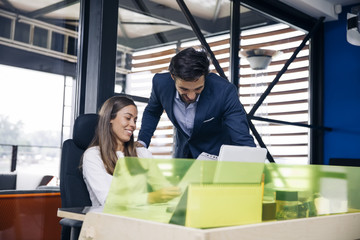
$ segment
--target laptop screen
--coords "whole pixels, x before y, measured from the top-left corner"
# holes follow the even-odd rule
[[[267,151],[265,148],[259,148],[243,146],[222,145],[219,155],[214,177],[213,183],[223,184],[228,183],[261,183],[262,174],[264,169]]]

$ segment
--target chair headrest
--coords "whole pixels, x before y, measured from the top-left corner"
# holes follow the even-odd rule
[[[89,145],[93,138],[95,134],[95,130],[97,126],[98,122],[98,115],[96,114],[83,114],[78,117],[75,121],[73,131],[73,140],[76,145],[80,148],[85,150]]]

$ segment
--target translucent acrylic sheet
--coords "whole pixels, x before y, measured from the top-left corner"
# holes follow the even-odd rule
[[[134,168],[136,173],[136,165],[131,167],[131,162],[136,161],[136,157],[127,160],[119,160],[115,170],[113,180],[103,212],[108,213],[166,223],[171,223],[198,228],[209,228],[298,218],[313,217],[331,214],[339,214],[360,211],[360,168],[316,165],[289,165],[217,161],[210,161],[183,159],[137,159],[144,170],[132,175],[128,169]],[[160,189],[169,186],[178,186],[183,194],[167,202],[148,204],[147,199],[148,192]]]

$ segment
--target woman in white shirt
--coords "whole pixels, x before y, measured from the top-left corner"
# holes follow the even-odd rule
[[[124,175],[123,182],[116,181],[119,194],[137,195],[136,204],[166,202],[180,195],[180,189],[169,184],[161,173],[156,164],[151,160],[152,156],[148,149],[135,147],[133,133],[136,128],[137,112],[137,108],[134,102],[129,98],[121,96],[116,96],[109,99],[104,103],[99,112],[99,120],[94,139],[84,154],[82,161],[83,176],[92,202],[92,206],[100,206],[104,205],[111,185],[116,164],[120,164],[117,168],[119,172]],[[154,191],[147,193],[147,183],[151,186]]]

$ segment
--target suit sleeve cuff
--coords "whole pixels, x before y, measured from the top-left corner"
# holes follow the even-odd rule
[[[146,143],[140,140],[137,141],[144,146],[146,149],[147,147],[147,145],[145,144]]]

